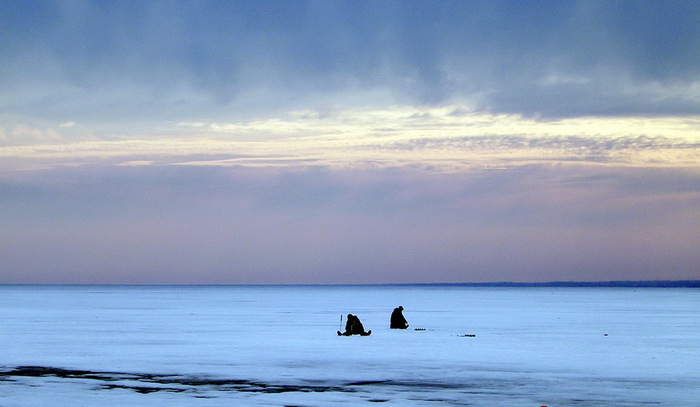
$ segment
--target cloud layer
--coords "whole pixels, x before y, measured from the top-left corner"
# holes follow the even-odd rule
[[[5,1],[0,9],[0,283],[376,283],[586,280],[698,279],[700,213],[700,3],[693,1],[569,1],[565,2],[421,1],[118,1],[25,1]]]
[[[553,4],[535,2],[495,3],[486,1],[406,2],[217,2],[85,2],[44,1],[38,2],[8,2],[0,13],[4,46],[0,50],[0,111],[59,123],[85,121],[103,132],[151,129],[158,123],[201,120],[232,121],[274,117],[281,112],[341,104],[353,106],[464,104],[485,112],[556,118],[598,115],[683,115],[700,111],[700,57],[696,45],[700,40],[700,7],[696,2],[576,1]]]
[[[507,171],[461,174],[432,174],[386,170],[338,172],[317,169],[298,172],[223,167],[106,167],[80,168],[25,173],[22,181],[0,182],[2,282],[87,283],[398,283],[423,282],[690,279],[697,277],[698,253],[696,249],[700,190],[698,171],[667,169],[639,170],[627,169],[523,167]]]
[[[16,125],[0,130],[6,140],[24,136],[31,140],[25,144],[0,146],[0,156],[10,160],[4,169],[28,169],[50,165],[71,165],[91,163],[108,163],[124,165],[201,165],[298,168],[308,166],[340,168],[395,167],[414,166],[438,172],[465,171],[482,168],[502,168],[534,163],[586,163],[618,165],[691,167],[700,165],[700,117],[616,118],[587,117],[556,120],[537,120],[516,115],[494,115],[467,111],[462,107],[449,106],[438,108],[336,109],[329,111],[308,110],[290,113],[286,117],[237,123],[183,122],[172,127],[173,137],[156,136],[104,139],[86,136],[75,141],[76,126],[61,126],[45,129]]]

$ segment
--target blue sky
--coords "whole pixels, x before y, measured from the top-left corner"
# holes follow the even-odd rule
[[[7,1],[0,12],[0,283],[375,283],[602,280],[700,279],[700,93],[700,5],[693,1],[436,2],[236,1]]]

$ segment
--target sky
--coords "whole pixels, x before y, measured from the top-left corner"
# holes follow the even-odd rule
[[[0,284],[346,284],[662,280],[700,279],[700,6],[697,1],[447,1],[22,1],[6,0],[0,8]]]

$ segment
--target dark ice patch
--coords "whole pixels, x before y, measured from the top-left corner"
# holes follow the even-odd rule
[[[48,367],[32,366],[22,366],[5,371],[0,371],[0,380],[10,380],[14,377],[52,377],[68,379],[84,379],[96,381],[99,389],[111,390],[116,389],[125,389],[144,394],[162,391],[167,392],[182,392],[195,391],[199,388],[206,388],[222,391],[253,392],[268,393],[303,392],[324,392],[328,391],[343,392],[353,392],[353,389],[341,386],[276,384],[240,379],[216,379],[192,376],[147,374],[111,372],[99,372]]]

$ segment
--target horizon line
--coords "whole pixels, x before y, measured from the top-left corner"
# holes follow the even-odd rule
[[[700,280],[619,280],[597,281],[559,281],[537,282],[517,282],[513,281],[503,282],[466,282],[448,283],[444,282],[436,283],[312,283],[281,283],[277,284],[265,283],[224,283],[220,284],[194,283],[70,283],[0,283],[0,287],[7,286],[61,286],[65,287],[76,286],[94,287],[105,286],[138,287],[261,287],[379,287],[383,286],[406,287],[432,287],[446,286],[461,287],[583,287],[618,287],[641,288],[700,288]]]

